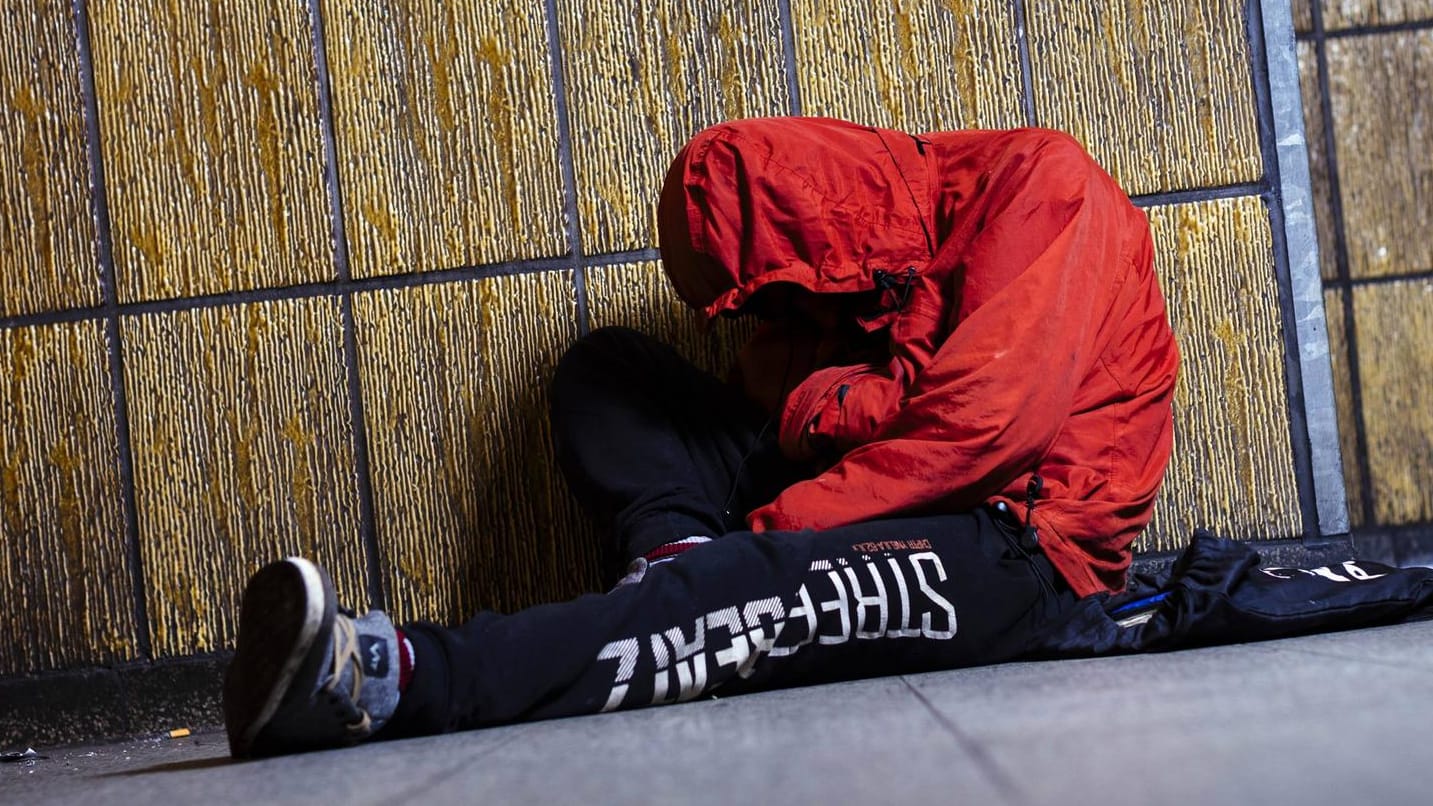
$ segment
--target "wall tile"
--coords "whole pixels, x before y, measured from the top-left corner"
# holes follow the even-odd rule
[[[1245,29],[1243,0],[1176,0],[1166,3],[1123,0],[1111,3],[1051,2],[1027,3],[1038,124],[1067,131],[1081,141],[1129,193],[1135,194],[1254,181],[1263,176]]]
[[[6,23],[0,27],[0,255],[0,316],[96,305],[102,300],[94,224],[90,214],[86,135],[72,5],[62,0],[31,0],[25,3],[7,3]],[[29,13],[15,13],[21,6]]]
[[[1290,442],[1284,351],[1268,211],[1257,196],[1152,208],[1149,212],[1157,247],[1156,266],[1183,358],[1175,399],[1175,450],[1152,524],[1136,548],[1147,551],[1181,549],[1196,526],[1209,527],[1224,536],[1246,540],[1300,537],[1303,528]]]
[[[1433,30],[1330,40],[1326,42],[1342,205],[1350,275],[1359,278],[1433,269],[1433,241],[1427,237],[1433,223]]]
[[[328,195],[325,184],[312,39],[306,3],[276,4],[247,0],[179,4],[162,0],[91,3],[95,78],[120,301],[181,297],[319,281],[334,277]]]
[[[1352,395],[1352,372],[1346,335],[1344,309],[1344,293],[1328,288],[1324,294],[1338,425],[1343,474],[1351,528],[1357,528],[1364,525],[1363,479],[1358,460],[1357,428]]]
[[[108,345],[102,321],[84,321],[67,324],[0,331],[0,582],[0,675],[117,662],[134,658],[137,632],[133,617],[133,591],[129,578],[113,394],[108,367]]]
[[[365,556],[359,533],[359,515],[339,304],[335,298],[311,298],[129,317],[122,320],[138,516],[154,651],[159,656],[216,650],[230,646],[235,635],[239,597],[247,576],[263,564],[295,553],[315,559],[331,571],[342,601],[358,608],[366,605]]]
[[[542,4],[509,0],[498,2],[328,0],[325,4],[325,30],[332,85],[335,129],[353,276],[361,277],[436,269],[562,254],[567,250],[555,105]]]
[[[361,294],[355,300],[363,394],[371,455],[377,527],[392,610],[400,617],[460,621],[480,609],[511,610],[596,589],[600,583],[598,538],[566,490],[555,465],[547,419],[547,385],[557,359],[576,336],[576,313],[571,272],[551,272]]]
[[[1382,25],[1425,20],[1433,20],[1433,0],[1322,0],[1322,19],[1325,30],[1330,30],[1367,25]],[[1309,3],[1315,0],[1302,0]]]
[[[1331,184],[1318,76],[1316,44],[1308,42],[1297,42],[1303,111],[1319,254],[1320,273],[1325,280],[1337,278],[1336,226],[1333,218],[1331,200]]]
[[[1382,526],[1433,520],[1433,407],[1428,404],[1433,398],[1433,280],[1422,280],[1355,286],[1352,291],[1362,396],[1375,519]]]
[[[789,113],[777,0],[737,0],[727,3],[689,3],[678,0],[639,0],[620,13],[598,0],[557,0],[574,144],[574,156],[584,253],[591,254],[655,246],[655,208],[663,177],[675,153],[695,133],[722,120]]]
[[[1001,128],[1025,125],[1012,5],[1004,0],[977,0],[960,3],[892,0],[867,4],[833,3],[816,0],[798,0],[792,4],[798,74],[804,114],[836,117],[915,132],[970,128]]]
[[[1301,33],[1311,31],[1313,27],[1312,14],[1312,3],[1317,0],[1292,0],[1291,8],[1293,21],[1296,32]]]

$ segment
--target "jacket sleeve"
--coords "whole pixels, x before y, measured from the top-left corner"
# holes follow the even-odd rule
[[[955,327],[917,377],[902,379],[890,370],[852,373],[838,380],[849,387],[842,395],[866,423],[878,423],[868,441],[853,447],[825,473],[790,487],[769,504],[752,512],[748,520],[753,530],[827,528],[921,509],[937,503],[949,509],[974,507],[1038,465],[1071,415],[1075,391],[1094,361],[1094,334],[1116,284],[1128,276],[1137,239],[1125,237],[1131,214],[1129,202],[1108,179],[1085,170],[1082,180],[1050,193],[1011,193],[968,237],[942,247],[958,251],[950,292],[958,301]],[[806,408],[828,419],[841,416],[832,405],[834,390]],[[783,429],[821,431],[821,423],[783,423]]]

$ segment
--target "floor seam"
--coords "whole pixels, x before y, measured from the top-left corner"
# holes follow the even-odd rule
[[[1030,802],[1026,795],[1016,783],[1013,778],[1004,771],[983,745],[969,735],[938,709],[931,702],[921,691],[912,684],[906,676],[902,675],[899,680],[925,708],[928,712],[970,757],[975,760],[977,766],[991,782],[1009,801],[1022,804]]]
[[[1276,652],[1292,652],[1326,658],[1357,662],[1415,673],[1426,673],[1433,670],[1433,664],[1419,665],[1407,665],[1361,655],[1349,654],[1343,654],[1322,650],[1293,647],[1270,648]]]
[[[513,736],[499,742],[435,775],[424,777],[422,781],[393,793],[385,795],[382,800],[385,803],[411,803],[420,800],[419,796],[441,784],[456,777],[462,773],[470,771],[473,763],[494,753],[510,745],[531,731],[525,729],[515,731]]]

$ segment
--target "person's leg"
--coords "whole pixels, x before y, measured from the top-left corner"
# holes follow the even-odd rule
[[[1014,527],[999,524],[983,510],[973,514],[877,522],[816,533],[736,533],[693,550],[650,572],[641,583],[509,615],[483,613],[456,630],[420,623],[403,626],[417,653],[413,679],[383,737],[411,735],[681,701],[713,692],[732,694],[756,689],[999,662],[1022,654],[1041,628],[1074,605],[1076,598],[1041,555],[1027,557],[1016,545]]]
[[[743,526],[747,509],[765,502],[798,477],[794,468],[779,455],[774,425],[768,427],[761,412],[733,388],[688,363],[672,348],[634,330],[613,327],[597,330],[575,343],[560,361],[552,385],[551,419],[558,460],[570,487],[580,504],[615,535],[625,562],[667,543],[692,536],[716,537]]]

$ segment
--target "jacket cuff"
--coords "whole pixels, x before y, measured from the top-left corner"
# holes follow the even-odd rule
[[[770,531],[798,531],[804,528],[801,524],[778,510],[774,504],[769,504],[751,512],[748,516],[748,523],[751,531],[759,533]]]
[[[823,445],[843,450],[848,447],[842,433],[842,406],[845,396],[860,378],[874,375],[877,369],[876,365],[862,365],[828,367],[812,373],[788,395],[780,420],[779,443],[783,454],[796,461],[805,461],[817,458]]]

